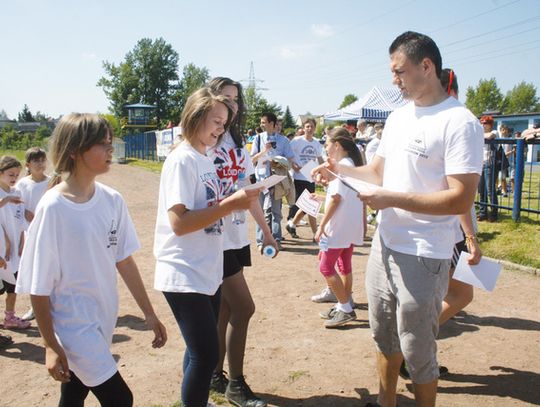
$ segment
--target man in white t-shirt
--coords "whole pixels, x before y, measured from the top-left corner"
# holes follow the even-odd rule
[[[311,161],[315,161],[319,164],[323,163],[322,152],[323,148],[319,141],[313,137],[316,126],[316,121],[312,118],[307,118],[303,124],[304,134],[292,140],[290,146],[294,153],[294,157],[292,165],[296,199],[298,199],[306,188],[310,193],[315,193],[315,183],[311,179],[309,180],[300,172],[301,168]],[[300,210],[296,205],[292,205],[289,211],[287,224],[286,228],[293,238],[298,238],[296,231],[296,226],[304,216],[304,212]],[[312,216],[308,216],[311,229],[314,236],[317,230],[317,222],[316,218]]]
[[[387,120],[381,142],[373,161],[367,166],[350,168],[331,162],[327,166],[345,175],[353,176],[378,185],[383,188],[359,194],[362,200],[374,209],[381,209],[379,229],[374,237],[366,274],[366,289],[368,294],[370,327],[378,349],[377,359],[380,384],[380,391],[377,402],[381,407],[394,407],[396,403],[396,389],[400,365],[405,358],[414,385],[416,404],[420,406],[435,406],[439,372],[436,356],[436,339],[441,304],[447,290],[451,254],[455,242],[458,219],[456,215],[469,210],[472,204],[482,167],[483,132],[477,119],[457,100],[447,95],[440,83],[442,60],[437,46],[431,38],[415,32],[406,32],[395,39],[389,49],[393,82],[401,89],[403,96],[413,102],[394,111]]]

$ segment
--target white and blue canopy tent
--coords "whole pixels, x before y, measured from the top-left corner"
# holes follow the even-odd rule
[[[402,95],[399,89],[395,87],[381,87],[375,86],[362,98],[343,108],[336,111],[325,114],[324,121],[342,121],[364,119],[370,121],[385,121],[389,114],[398,107],[405,105],[407,101],[403,99]]]

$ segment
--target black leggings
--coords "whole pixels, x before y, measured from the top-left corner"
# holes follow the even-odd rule
[[[196,293],[180,293],[164,292],[165,297],[171,308],[179,326],[186,345],[183,364],[183,371],[184,375],[181,390],[181,399],[184,407],[206,407],[208,398],[211,377],[219,358],[219,344],[217,330],[217,322],[220,304],[221,288],[212,296]]]
[[[109,379],[100,385],[93,387],[89,387],[83,384],[77,376],[70,370],[71,379],[70,382],[61,384],[61,395],[59,407],[82,407],[87,396],[90,390],[94,394],[99,401],[102,407],[131,407],[133,404],[133,395],[129,388],[118,371]]]

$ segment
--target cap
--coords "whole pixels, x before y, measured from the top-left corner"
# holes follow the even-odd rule
[[[493,124],[494,122],[492,116],[482,116],[480,119],[480,123],[483,124]]]

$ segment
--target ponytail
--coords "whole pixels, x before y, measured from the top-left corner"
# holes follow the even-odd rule
[[[364,165],[363,161],[362,156],[358,147],[355,143],[350,134],[346,129],[339,127],[334,129],[330,132],[329,139],[330,142],[334,143],[336,142],[340,144],[342,148],[346,151],[349,157],[353,162],[356,167]]]

